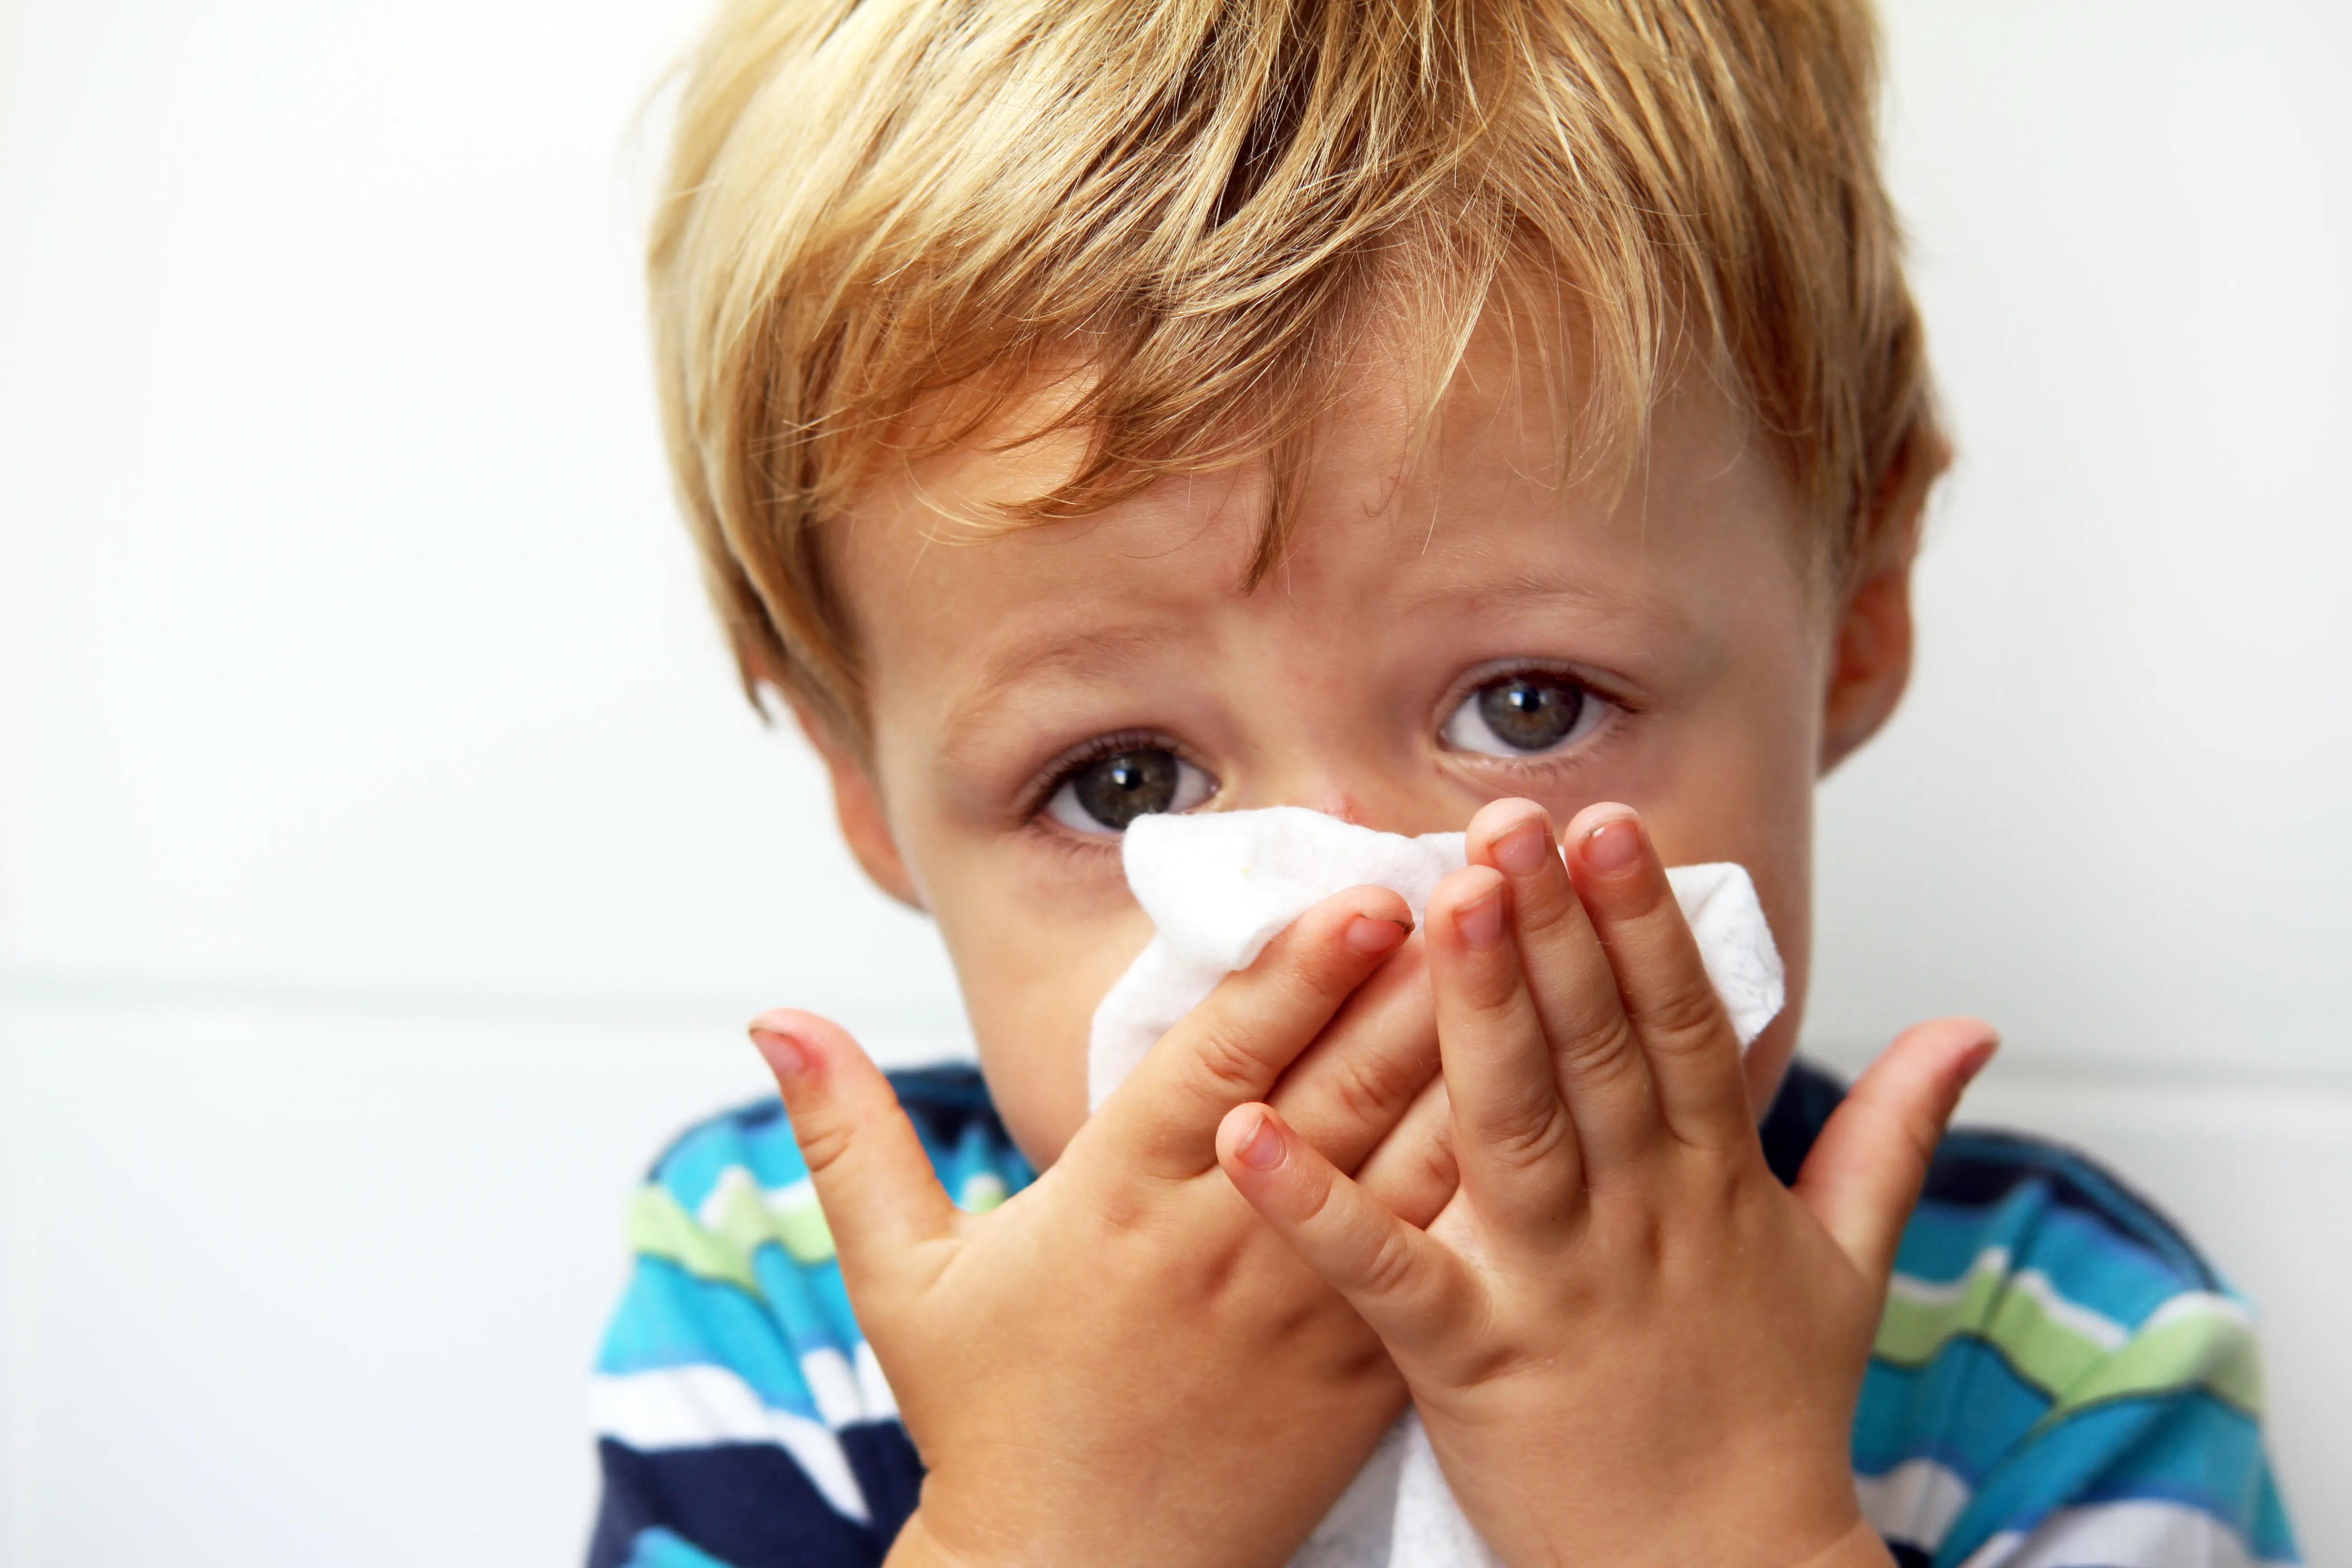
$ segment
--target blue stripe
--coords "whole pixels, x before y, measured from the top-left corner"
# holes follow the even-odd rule
[[[2178,1226],[2151,1203],[2090,1159],[2063,1146],[2020,1135],[1989,1130],[1963,1129],[1949,1132],[1939,1145],[1922,1194],[1926,1200],[1964,1205],[1988,1205],[2029,1181],[2043,1184],[2052,1205],[2086,1214],[2150,1252],[2191,1289],[2222,1290],[2227,1285],[2187,1240]]]
[[[735,1286],[698,1279],[663,1259],[640,1258],[602,1349],[598,1372],[614,1375],[706,1365],[723,1368],[744,1379],[769,1407],[814,1419],[819,1415],[799,1365],[799,1353],[777,1320]]]
[[[1033,1183],[1035,1173],[1008,1140],[975,1068],[958,1064],[896,1072],[887,1075],[943,1184],[954,1195],[973,1173],[991,1173],[1003,1182],[1009,1194]],[[803,1181],[809,1174],[780,1102],[772,1098],[748,1103],[707,1121],[681,1135],[656,1162],[651,1175],[690,1212],[698,1211],[727,1168],[740,1165],[766,1190]]]
[[[1874,1358],[1866,1369],[1853,1428],[1851,1463],[1858,1475],[1878,1476],[1908,1459],[1925,1457],[1950,1468],[1973,1488],[2048,1411],[2052,1400],[2021,1378],[1998,1352],[1980,1341],[1964,1337],[1949,1342],[1922,1368],[1904,1368]]]
[[[656,1527],[639,1532],[632,1544],[632,1552],[624,1568],[730,1568],[719,1559],[699,1550],[667,1529]]]
[[[2029,1531],[2063,1508],[2126,1501],[2162,1501],[2197,1509],[2217,1519],[2252,1546],[2266,1535],[2284,1556],[2293,1552],[2283,1515],[2266,1519],[2267,1470],[2257,1425],[2239,1411],[2197,1390],[2151,1398],[2116,1401],[2074,1415],[2010,1457],[1983,1482],[1937,1555],[1937,1562],[1960,1563],[1988,1538],[2004,1530]]]
[[[806,1177],[807,1170],[778,1101],[771,1100],[742,1106],[703,1123],[683,1134],[656,1162],[652,1175],[690,1213],[697,1212],[726,1169],[739,1164],[749,1170],[761,1186],[771,1188],[787,1185]]]
[[[798,1355],[826,1347],[850,1355],[864,1342],[836,1260],[829,1259],[814,1265],[799,1265],[777,1244],[767,1241],[753,1250],[751,1261],[754,1278]]]
[[[2300,1562],[2301,1553],[2273,1471],[2265,1461],[2252,1521],[2249,1543],[2257,1558],[2266,1562]]]
[[[1995,1206],[1969,1208],[1945,1203],[1920,1203],[1901,1240],[1895,1268],[1905,1276],[1934,1283],[1948,1283],[1962,1278],[1984,1248],[1999,1245],[2009,1249],[2011,1273],[2031,1268],[2043,1272],[2065,1299],[2113,1319],[2126,1328],[2136,1327],[2167,1300],[2202,1285],[2179,1274],[2135,1241],[2091,1215],[2049,1204],[2046,1189],[2037,1183],[2015,1191]]]

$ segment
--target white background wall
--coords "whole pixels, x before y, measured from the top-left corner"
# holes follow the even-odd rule
[[[795,742],[756,728],[734,694],[665,491],[648,397],[634,254],[646,159],[625,150],[629,121],[701,12],[700,0],[0,0],[0,1559],[15,1566],[575,1562],[592,1499],[581,1381],[621,1271],[620,1205],[643,1160],[683,1121],[761,1087],[740,1023],[778,1000],[829,1008],[899,1059],[955,1047],[952,985],[929,931],[861,886],[824,826],[817,780]],[[2352,513],[2343,488],[2352,347],[2352,11],[2324,0],[1905,0],[1891,5],[1891,162],[1962,455],[1926,566],[1919,685],[1890,734],[1825,791],[1816,1048],[1851,1064],[1912,1016],[1964,1007],[2000,1020],[2011,1044],[1970,1112],[2057,1131],[2100,1151],[2179,1213],[2267,1308],[2280,1457],[2315,1559],[2352,1560],[2352,1344],[2336,1326],[2352,1283],[2352,1038],[2343,1007],[2352,782]]]

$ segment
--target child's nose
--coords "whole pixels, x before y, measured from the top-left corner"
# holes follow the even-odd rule
[[[1354,825],[1408,836],[1463,829],[1456,804],[1448,799],[1423,798],[1420,794],[1368,773],[1361,773],[1328,767],[1293,770],[1265,781],[1264,797],[1235,803],[1248,806],[1296,805],[1310,808]]]

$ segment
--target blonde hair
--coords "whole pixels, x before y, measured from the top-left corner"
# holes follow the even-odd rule
[[[1005,514],[1006,526],[1085,513],[1167,476],[1280,452],[1341,396],[1355,346],[1377,335],[1426,354],[1441,385],[1490,303],[1541,291],[1575,317],[1578,363],[1547,363],[1553,390],[1572,388],[1580,463],[1636,447],[1664,383],[1687,363],[1714,374],[1786,456],[1832,571],[1845,577],[1888,550],[1889,498],[1942,462],[1917,319],[1875,157],[1876,37],[1866,0],[729,0],[689,68],[649,258],[660,391],[677,483],[749,692],[775,684],[853,745],[864,733],[856,649],[820,536],[877,467],[972,437],[1040,375],[1063,379],[1057,426],[1086,432],[1089,456],[1065,485]],[[908,436],[915,409],[971,388],[957,416]],[[1259,569],[1277,554],[1287,511],[1278,496]]]

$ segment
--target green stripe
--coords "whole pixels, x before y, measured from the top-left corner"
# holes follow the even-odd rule
[[[2045,1426],[2088,1405],[2121,1398],[2147,1396],[2199,1386],[2252,1418],[2261,1415],[2264,1396],[2258,1351],[2253,1336],[2243,1321],[2221,1309],[2189,1312],[2136,1334],[2079,1384],[2070,1385],[2043,1420]]]
[[[803,1268],[832,1261],[837,1251],[823,1210],[805,1184],[790,1190],[782,1205],[772,1205],[752,1181],[732,1179],[712,1225],[703,1225],[657,1182],[638,1190],[629,1215],[629,1244],[637,1254],[667,1260],[698,1277],[757,1289],[751,1258],[761,1245],[777,1245]],[[967,1212],[985,1213],[1005,1202],[1005,1183],[992,1172],[970,1175],[957,1198]]]
[[[748,1255],[761,1245],[772,1243],[781,1247],[802,1267],[814,1266],[834,1259],[836,1250],[825,1219],[810,1188],[804,1183],[788,1191],[785,1203],[777,1206],[750,1180],[732,1182],[714,1229]]]
[[[1919,1302],[1890,1291],[1873,1352],[1880,1361],[1908,1369],[1924,1368],[1955,1338],[1969,1336],[1991,1344],[2026,1383],[2054,1402],[2042,1419],[2046,1425],[2095,1404],[2125,1397],[2147,1396],[2199,1386],[2251,1415],[2259,1415],[2263,1399],[2258,1357],[2252,1335],[2242,1321],[2222,1309],[2195,1311],[2144,1329],[2114,1350],[2055,1318],[2035,1294],[2011,1288],[2005,1270],[1981,1266],[1971,1272],[1960,1295],[1948,1302]]]
[[[1981,1267],[1970,1274],[1961,1296],[1946,1303],[1921,1303],[1890,1292],[1874,1350],[1881,1360],[1909,1368],[1926,1366],[1953,1338],[1968,1334],[1991,1342],[2026,1381],[2053,1397],[2092,1372],[2111,1352],[2099,1342],[2053,1318],[2039,1299],[2024,1291],[2009,1289],[2005,1272]]]
[[[636,1255],[669,1261],[698,1279],[731,1283],[756,1294],[758,1287],[751,1268],[749,1249],[700,1226],[665,1187],[654,1183],[638,1189],[628,1215],[628,1242]]]

